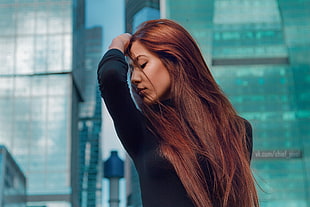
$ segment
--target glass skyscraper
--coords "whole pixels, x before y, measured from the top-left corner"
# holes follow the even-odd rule
[[[24,174],[11,155],[6,148],[2,145],[0,145],[0,207],[26,207],[26,178]]]
[[[80,179],[81,207],[92,207],[101,206],[102,198],[101,190],[102,186],[102,165],[101,142],[100,136],[102,120],[101,119],[101,97],[98,89],[97,78],[97,73],[96,73],[98,64],[102,55],[102,27],[95,27],[86,30],[85,41],[85,72],[84,76],[85,80],[84,94],[85,94],[84,102],[80,104],[80,118],[79,123],[80,151]]]
[[[27,190],[29,206],[64,207],[71,206],[80,207],[79,163],[80,159],[78,133],[78,124],[79,116],[78,104],[84,97],[83,91],[84,49],[83,37],[84,33],[84,0],[0,0],[0,124],[0,143],[6,145],[11,152],[26,175],[28,182]]]
[[[252,123],[254,136],[254,149],[252,167],[258,183],[259,199],[262,207],[310,207],[310,201],[310,96],[310,0],[196,0],[192,1],[180,0],[161,0],[164,10],[165,17],[175,20],[187,28],[198,42],[213,74],[218,82],[230,99],[238,112]]]
[[[158,19],[160,15],[159,8],[159,0],[126,0],[126,9],[125,7],[126,13],[126,32],[131,33],[135,31],[137,26],[141,23],[148,20],[153,19]]]

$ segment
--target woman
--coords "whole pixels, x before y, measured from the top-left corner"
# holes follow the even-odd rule
[[[252,131],[249,123],[237,115],[231,104],[216,83],[209,70],[196,43],[187,31],[178,24],[170,20],[161,19],[144,22],[133,35],[123,34],[114,39],[99,65],[98,74],[98,80],[102,96],[113,119],[117,133],[126,150],[133,160],[139,175],[143,206],[148,207],[246,207],[259,206],[255,186],[250,167],[250,162],[252,150]],[[133,93],[138,96],[139,110],[131,97],[130,89],[127,84],[127,63],[125,59],[125,55],[130,58],[131,82]]]

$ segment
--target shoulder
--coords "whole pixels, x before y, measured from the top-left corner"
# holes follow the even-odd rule
[[[253,146],[253,142],[252,127],[251,123],[247,120],[243,118],[242,118],[244,122],[245,126],[246,139],[246,143],[249,154],[249,157],[251,161],[252,156]]]
[[[252,126],[250,122],[248,120],[244,119],[243,118],[245,125],[246,133],[249,138],[249,136],[252,137]]]

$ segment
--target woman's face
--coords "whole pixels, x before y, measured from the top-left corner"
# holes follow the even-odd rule
[[[147,50],[139,41],[134,41],[131,48],[132,59],[133,59],[132,63],[132,67],[131,82],[135,86],[137,94],[141,97],[142,101],[147,104],[151,104],[155,101],[161,101],[169,98],[170,90],[171,83],[170,76],[167,69],[156,55]]]

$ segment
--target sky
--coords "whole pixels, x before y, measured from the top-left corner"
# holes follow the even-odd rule
[[[104,41],[104,52],[105,52],[112,39],[116,36],[125,32],[125,13],[124,0],[87,0],[86,9],[86,27],[98,26],[98,25],[103,27],[104,35],[103,39]]]
[[[125,32],[125,13],[124,0],[86,0],[86,27],[89,28],[96,26],[100,26],[103,27],[103,51],[102,55],[106,52],[108,47],[110,43],[114,37]],[[103,108],[102,139],[102,146],[103,160],[106,160],[110,155],[110,150],[117,150],[119,155],[121,159],[125,160],[125,153],[116,135],[112,120],[106,109],[106,108],[103,104]],[[108,190],[109,184],[106,178],[103,181],[103,207],[108,207]],[[120,196],[121,198],[120,207],[125,207],[125,182],[123,178],[120,183]]]
[[[106,52],[109,45],[114,37],[125,32],[125,21],[124,0],[88,0],[86,6],[86,27],[89,28],[96,26],[100,26],[103,27],[103,50],[102,55]],[[103,128],[102,132],[103,140],[103,159],[108,158],[110,154],[110,150],[120,150],[119,154],[121,158],[124,158],[123,148],[121,147],[115,132],[111,118],[107,112],[105,106],[103,106]]]

